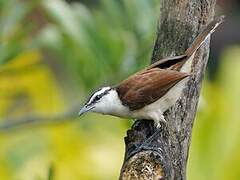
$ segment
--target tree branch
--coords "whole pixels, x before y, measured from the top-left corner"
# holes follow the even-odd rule
[[[140,151],[134,154],[132,154],[141,143],[153,134],[154,130],[153,122],[146,120],[140,120],[136,121],[130,130],[128,130],[125,140],[126,148],[124,162],[121,170],[120,179],[186,179],[186,168],[193,124],[196,112],[201,85],[208,58],[209,50],[209,41],[199,49],[196,54],[191,69],[194,75],[189,80],[186,87],[183,91],[181,97],[177,102],[165,115],[167,122],[166,124],[162,123],[159,135],[149,143],[147,148]],[[160,21],[152,58],[152,63],[164,57],[184,54],[183,53],[202,29],[207,24],[211,21],[214,15],[215,0],[161,0]]]
[[[77,113],[79,109],[79,105],[75,105],[67,111],[63,113],[57,113],[56,115],[46,116],[36,114],[28,116],[26,116],[14,119],[5,119],[1,121],[0,126],[0,133],[19,128],[27,127],[32,126],[53,124],[65,122],[69,121],[69,119],[76,119]]]

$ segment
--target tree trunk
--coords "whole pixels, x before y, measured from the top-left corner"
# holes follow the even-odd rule
[[[149,143],[147,148],[139,151],[133,154],[138,146],[147,138],[151,136],[156,129],[154,127],[152,121],[146,120],[140,120],[136,121],[130,130],[128,130],[125,140],[126,148],[124,162],[121,170],[120,179],[186,179],[186,169],[190,142],[191,140],[192,128],[197,107],[200,92],[201,84],[208,58],[209,50],[209,42],[206,42],[196,53],[191,69],[194,75],[189,80],[180,98],[174,106],[164,114],[167,122],[165,123],[161,123],[161,127],[159,135]],[[152,58],[152,63],[164,57],[168,56],[181,55],[189,47],[193,40],[198,34],[212,19],[214,15],[215,0],[161,0],[161,4],[160,15],[161,19],[159,23],[158,31]]]

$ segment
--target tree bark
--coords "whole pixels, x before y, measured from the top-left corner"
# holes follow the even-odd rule
[[[191,69],[194,75],[189,80],[180,98],[173,107],[168,110],[165,114],[166,123],[161,123],[160,132],[156,138],[151,141],[146,149],[142,149],[135,153],[136,148],[156,131],[152,121],[146,120],[137,120],[133,125],[131,129],[127,131],[127,136],[125,139],[126,148],[124,162],[121,170],[120,179],[165,179],[169,180],[176,179],[186,179],[186,170],[189,148],[194,120],[197,108],[201,85],[208,58],[209,50],[209,42],[206,42],[196,53]],[[164,57],[177,55],[181,55],[190,45],[198,34],[212,19],[214,15],[215,0],[161,0],[160,18],[157,36],[151,61],[152,63]]]

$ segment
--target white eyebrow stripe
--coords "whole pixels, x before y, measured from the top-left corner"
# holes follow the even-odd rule
[[[103,94],[106,90],[110,90],[112,88],[108,87],[104,87],[99,90],[100,91],[95,92],[87,103],[87,104],[91,104],[94,99],[97,95],[99,95]]]

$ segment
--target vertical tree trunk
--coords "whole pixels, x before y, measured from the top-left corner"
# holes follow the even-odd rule
[[[197,107],[201,84],[208,58],[209,48],[209,42],[207,42],[196,53],[191,69],[194,74],[188,82],[186,87],[183,92],[181,97],[177,102],[165,115],[167,122],[165,125],[163,122],[159,135],[149,143],[147,149],[143,149],[138,152],[133,154],[137,147],[147,138],[153,134],[154,129],[152,121],[144,120],[137,120],[132,127],[127,133],[127,137],[125,137],[126,151],[123,165],[121,170],[120,179],[186,179],[186,169],[190,142],[191,140],[192,128]],[[211,21],[214,15],[215,0],[161,0],[160,18],[156,42],[153,52],[152,63],[164,57],[168,56],[181,55],[189,47],[193,40],[207,23]]]

